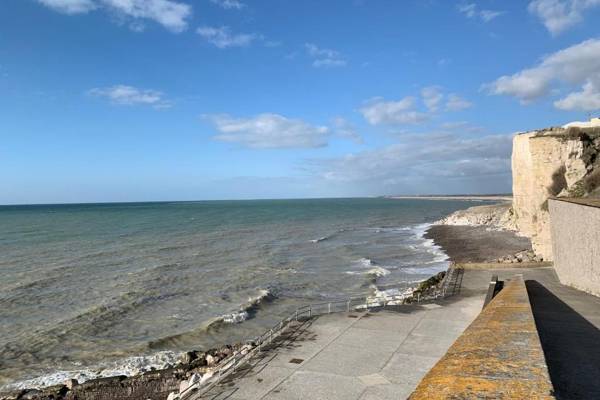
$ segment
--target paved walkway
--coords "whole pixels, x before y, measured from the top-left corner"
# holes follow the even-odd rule
[[[405,399],[414,389],[421,379],[446,351],[454,341],[479,313],[483,303],[483,293],[476,296],[457,299],[444,305],[432,304],[417,306],[404,306],[396,311],[330,314],[299,324],[293,332],[281,341],[276,349],[264,353],[263,358],[254,361],[253,366],[243,370],[203,398],[240,400],[263,399],[345,399]]]
[[[364,313],[345,313],[325,315],[299,324],[277,343],[276,347],[263,353],[261,358],[255,360],[202,398],[218,400],[290,399],[333,400],[402,399],[408,397],[422,378],[441,357],[455,340],[480,312],[491,275],[498,274],[501,280],[523,273],[552,381],[559,399],[583,399],[600,398],[600,298],[560,285],[552,267],[540,268],[514,268],[487,270],[467,270],[464,276],[461,294],[437,304],[400,307],[396,310]]]

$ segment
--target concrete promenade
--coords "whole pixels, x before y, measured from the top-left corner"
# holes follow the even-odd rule
[[[282,337],[276,345],[201,398],[206,399],[252,400],[257,399],[406,399],[425,375],[480,312],[491,275],[498,274],[501,279],[507,279],[517,274],[523,274],[553,384],[558,398],[579,399],[600,398],[600,298],[560,285],[552,268],[534,268],[478,269],[465,271],[461,294],[433,304],[402,306],[394,310],[363,313],[344,313],[325,315],[299,324]]]
[[[476,294],[465,297],[458,297],[435,304],[399,307],[395,310],[363,313],[342,313],[325,315],[300,324],[273,349],[265,352],[260,358],[202,398],[211,399],[253,400],[258,399],[321,399],[325,400],[380,399],[400,399],[408,397],[422,378],[447,350],[455,340],[480,312],[485,294],[483,289]]]

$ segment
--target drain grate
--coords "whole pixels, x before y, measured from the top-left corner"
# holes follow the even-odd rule
[[[289,363],[300,364],[305,360],[302,360],[304,359],[294,358],[290,360]]]

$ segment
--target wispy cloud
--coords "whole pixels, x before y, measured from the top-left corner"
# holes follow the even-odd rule
[[[85,13],[95,10],[98,6],[94,0],[37,0],[42,4],[56,11],[66,14],[71,15]]]
[[[341,53],[335,50],[325,48],[321,48],[316,45],[312,43],[306,43],[305,46],[307,53],[313,60],[312,65],[315,67],[342,67],[347,65],[347,62]]]
[[[267,149],[296,148],[317,148],[326,146],[330,129],[325,126],[315,126],[299,119],[288,118],[278,114],[270,113],[266,113],[247,118],[236,118],[227,114],[205,115],[204,117],[210,121],[219,132],[214,138],[220,141],[236,143],[248,148]]]
[[[416,103],[415,98],[409,96],[396,101],[388,101],[380,97],[374,98],[368,101],[359,111],[370,125],[393,124],[416,124],[426,121],[430,118],[427,113],[416,111],[414,108]]]
[[[120,19],[130,21],[130,27],[134,30],[140,31],[144,29],[143,20],[151,20],[174,32],[183,32],[187,27],[187,19],[191,16],[192,8],[187,4],[172,0],[38,0],[38,2],[54,10],[65,14],[72,15],[86,13],[99,9],[103,9],[115,15]]]
[[[260,35],[252,33],[233,33],[228,26],[224,26],[218,27],[204,26],[198,28],[196,32],[208,42],[221,49],[232,47],[244,47],[249,45],[254,41],[261,38]]]
[[[570,28],[582,22],[585,10],[593,7],[600,6],[600,0],[534,0],[529,3],[528,8],[529,12],[538,17],[552,35],[557,35]]]
[[[437,86],[430,86],[422,89],[421,94],[424,102],[427,108],[431,111],[437,111],[440,103],[443,99],[444,95],[443,95],[441,87]]]
[[[547,56],[536,66],[518,72],[512,75],[502,76],[495,81],[482,87],[492,95],[509,95],[517,98],[525,105],[537,99],[550,94],[554,84],[559,83],[570,88],[576,85],[581,85],[581,91],[571,93],[554,103],[555,107],[567,110],[590,110],[597,109],[594,99],[598,99],[600,95],[600,39],[591,39],[581,43],[556,52]]]
[[[231,9],[240,10],[247,6],[242,2],[238,0],[210,0],[212,3],[217,5],[225,9]]]
[[[447,101],[445,107],[446,111],[461,111],[472,107],[472,103],[456,94],[452,93],[448,95]]]
[[[370,125],[388,125],[419,124],[427,121],[442,111],[449,112],[454,112],[463,110],[472,106],[472,103],[453,93],[446,95],[442,86],[428,86],[421,90],[421,99],[423,106],[419,106],[418,99],[413,96],[407,96],[398,100],[386,100],[381,97],[377,97],[369,100],[358,110]]]
[[[88,91],[89,96],[102,97],[108,99],[112,104],[125,106],[144,105],[152,106],[157,109],[162,109],[171,107],[172,103],[164,98],[164,94],[160,91],[145,89],[140,89],[135,87],[124,85],[116,85],[111,87],[101,88],[95,88]]]
[[[396,185],[414,179],[422,180],[430,178],[455,179],[474,179],[480,177],[499,176],[510,177],[510,156],[512,148],[512,135],[492,135],[474,138],[466,138],[456,133],[432,134],[407,135],[402,142],[378,149],[364,151],[324,161],[318,163],[321,174],[326,180],[357,183],[378,181],[386,185]]]
[[[333,132],[334,134],[339,137],[348,139],[353,141],[358,144],[362,144],[364,141],[362,137],[358,132],[355,126],[348,121],[342,117],[336,117],[332,120]]]
[[[506,13],[505,11],[491,10],[486,9],[480,10],[476,3],[465,3],[458,5],[458,11],[465,15],[467,18],[478,19],[486,23],[491,21],[496,18]]]

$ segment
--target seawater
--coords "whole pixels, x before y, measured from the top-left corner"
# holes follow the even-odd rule
[[[4,388],[53,384],[71,376],[82,380],[114,374],[130,374],[175,362],[180,352],[244,340],[256,336],[300,305],[355,295],[368,294],[378,288],[407,287],[447,267],[446,256],[422,235],[430,223],[458,209],[467,208],[471,202],[448,200],[398,200],[378,198],[360,199],[221,201],[28,206],[0,206],[0,384]]]

